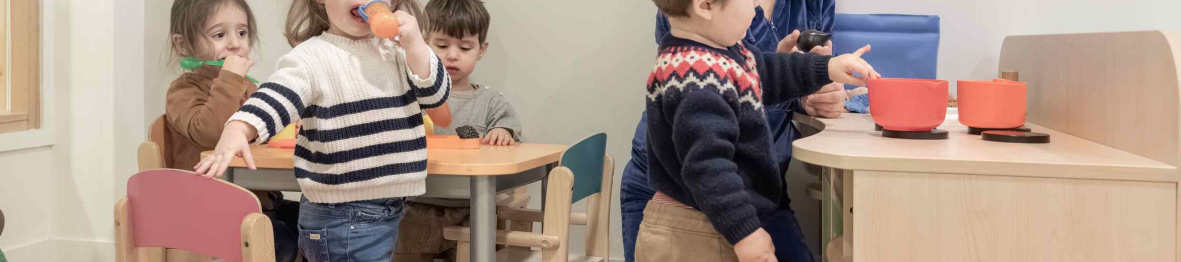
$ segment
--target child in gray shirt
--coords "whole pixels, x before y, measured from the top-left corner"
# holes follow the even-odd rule
[[[468,82],[463,86],[454,86],[448,100],[452,117],[450,127],[435,127],[435,135],[457,135],[455,128],[463,126],[471,126],[479,133],[484,144],[495,145],[512,145],[521,141],[521,124],[515,111],[503,94],[487,87],[471,84],[465,75],[463,80],[457,80],[453,79],[453,83]],[[449,71],[451,66],[447,65]]]
[[[478,132],[485,146],[511,146],[521,141],[522,129],[520,120],[506,98],[500,92],[471,83],[470,78],[477,61],[483,57],[488,47],[486,40],[489,23],[489,15],[480,0],[431,0],[425,7],[428,19],[426,41],[439,57],[452,79],[452,88],[447,101],[451,114],[450,126],[435,126],[434,135],[458,135],[456,129],[468,125]],[[401,220],[399,239],[394,256],[394,261],[432,261],[436,259],[455,260],[456,242],[443,240],[442,230],[448,226],[466,226],[470,212],[467,199],[451,199],[416,197],[407,200],[405,217]],[[512,196],[506,193],[497,195],[498,206],[521,199],[527,200],[527,192],[517,189]]]

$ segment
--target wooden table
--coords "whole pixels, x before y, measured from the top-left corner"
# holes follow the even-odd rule
[[[436,190],[431,190],[431,185],[457,178],[469,180],[471,215],[472,240],[471,261],[492,261],[495,257],[495,193],[509,188],[541,180],[558,163],[561,153],[569,146],[563,145],[533,144],[520,144],[512,146],[483,146],[479,149],[467,150],[428,150],[428,194],[423,196],[440,197],[465,197],[449,193],[440,193]],[[257,170],[246,169],[243,159],[235,158],[227,172],[227,180],[248,189],[265,190],[299,191],[293,172],[293,150],[272,148],[264,146],[252,146],[251,150]],[[539,176],[526,172],[540,167],[545,167],[545,172]],[[498,183],[498,178],[504,178],[510,183]],[[211,152],[203,152],[203,157]]]

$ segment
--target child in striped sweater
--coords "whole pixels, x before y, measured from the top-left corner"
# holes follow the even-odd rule
[[[376,38],[356,9],[369,0],[295,0],[289,14],[286,35],[290,43],[297,44],[291,52],[279,58],[276,71],[228,122],[213,153],[198,164],[197,172],[209,177],[220,177],[234,156],[242,156],[250,169],[255,168],[248,146],[265,142],[280,129],[290,123],[302,119],[302,127],[295,151],[295,175],[304,194],[299,215],[299,246],[311,261],[346,258],[351,261],[390,261],[403,213],[405,197],[421,195],[425,192],[427,155],[422,116],[424,110],[443,106],[450,89],[450,78],[440,61],[424,41],[415,16],[419,9],[414,0],[392,0],[400,26],[397,40]]]

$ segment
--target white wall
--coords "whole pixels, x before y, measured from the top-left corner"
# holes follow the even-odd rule
[[[0,175],[0,185],[4,185],[0,191],[0,208],[4,211],[6,225],[3,234],[0,238],[0,250],[6,251],[48,240],[50,234],[51,226],[47,218],[52,216],[51,205],[53,198],[52,194],[54,181],[52,167],[54,163],[52,147],[40,147],[38,148],[19,150],[0,153],[0,166],[6,167],[4,175]]]
[[[473,82],[489,86],[504,93],[521,116],[525,137],[529,142],[571,144],[593,133],[608,133],[607,151],[616,159],[616,174],[612,205],[611,242],[612,258],[622,258],[621,222],[619,217],[618,188],[620,175],[630,156],[632,135],[644,108],[645,83],[654,61],[656,47],[653,36],[655,7],[648,1],[494,1],[485,2],[491,15],[490,49],[473,74]],[[571,253],[581,253],[583,249],[584,228],[575,226],[571,231]],[[539,196],[541,190],[537,187],[531,195]],[[539,199],[535,197],[533,205],[540,208]],[[585,210],[584,203],[580,203],[576,210]]]
[[[115,159],[129,159],[124,151],[128,146],[119,146],[120,140],[141,139],[143,133],[117,131],[116,118],[143,114],[142,106],[134,106],[143,98],[132,100],[130,108],[116,104],[120,91],[141,90],[143,85],[128,83],[116,90],[117,66],[136,66],[138,61],[118,60],[121,55],[136,55],[125,50],[118,52],[116,39],[129,38],[144,19],[124,18],[122,31],[115,32],[115,23],[119,7],[115,5],[116,0],[41,0],[43,33],[43,75],[42,80],[45,111],[44,130],[52,142],[46,146],[0,152],[0,166],[6,166],[0,180],[2,186],[0,204],[7,211],[8,221],[6,235],[0,239],[0,245],[13,261],[113,261],[113,205],[117,196],[123,194],[114,185],[122,183],[116,174],[123,170],[133,170],[134,163],[119,163]],[[127,130],[144,130],[136,123],[122,123]],[[0,136],[1,143],[19,138]],[[132,69],[122,74],[143,74]],[[130,5],[130,0],[117,0]]]
[[[0,248],[4,249],[12,261],[113,261],[113,206],[116,195],[116,169],[127,168],[116,163],[116,137],[136,134],[117,134],[114,120],[118,114],[136,114],[142,110],[133,108],[116,111],[115,65],[136,64],[116,60],[114,23],[116,8],[112,0],[42,0],[42,91],[45,114],[43,130],[51,142],[46,146],[0,151],[0,166],[4,167],[0,180],[0,206],[4,207],[8,218],[5,237],[0,238]],[[0,143],[20,142],[23,138],[5,134],[0,136]]]
[[[61,181],[57,181],[58,197],[55,202],[54,224],[55,237],[85,240],[113,240],[113,217],[112,213],[114,201],[115,128],[114,115],[132,112],[114,112],[114,66],[115,62],[113,34],[114,9],[112,0],[69,0],[62,3],[68,3],[70,28],[69,51],[69,74],[59,80],[67,83],[70,95],[67,101],[71,106],[66,117],[70,118],[68,156],[72,164]]]
[[[1181,30],[1181,16],[1176,15],[1176,10],[1181,10],[1181,1],[1167,0],[1110,1],[1106,0],[963,0],[955,1],[933,0],[898,0],[888,1],[866,0],[838,0],[837,13],[935,14],[941,16],[941,37],[938,72],[938,79],[951,80],[954,87],[956,80],[985,80],[997,77],[1000,49],[1004,37],[1010,35],[1048,34],[1151,30]]]

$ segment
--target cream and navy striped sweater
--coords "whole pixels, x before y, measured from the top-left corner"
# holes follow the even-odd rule
[[[294,159],[295,173],[303,193],[310,201],[318,203],[338,203],[385,198],[421,195],[425,192],[427,153],[422,117],[423,109],[438,107],[445,101],[450,89],[451,80],[434,52],[430,54],[430,75],[416,75],[409,69],[404,50],[388,40],[373,38],[354,40],[325,32],[320,36],[307,40],[279,59],[276,71],[230,120],[248,123],[256,128],[259,135],[256,143],[265,142],[281,128],[302,118]]]

